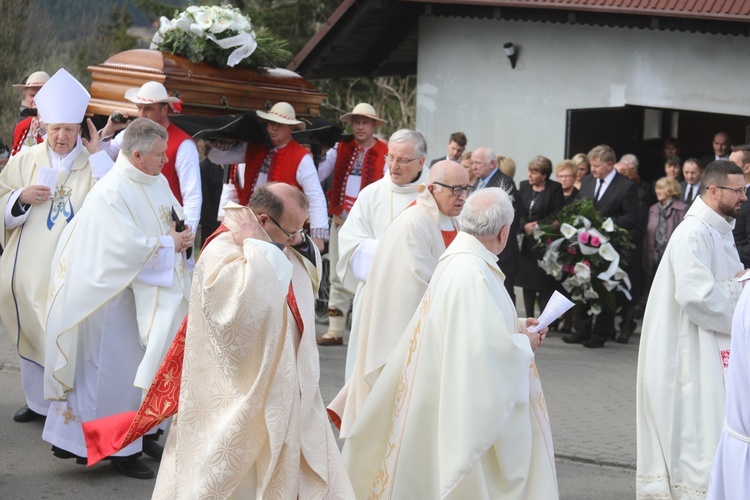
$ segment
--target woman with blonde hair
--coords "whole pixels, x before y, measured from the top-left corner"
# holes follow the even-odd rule
[[[564,199],[564,206],[572,203],[575,199],[578,193],[578,189],[575,186],[577,170],[575,163],[571,160],[562,160],[555,166],[555,175],[562,188]]]
[[[655,187],[658,202],[650,207],[646,231],[643,255],[643,264],[649,284],[661,259],[667,244],[674,230],[683,219],[688,209],[687,205],[680,200],[681,190],[677,181],[670,177],[662,177],[656,182]]]
[[[581,186],[581,182],[584,177],[590,172],[590,167],[586,153],[579,153],[574,156],[570,159],[575,165],[577,170],[576,173],[576,179],[574,185],[576,189],[580,190]]]
[[[460,161],[461,165],[466,169],[469,176],[469,183],[473,186],[477,179],[475,174],[471,165],[471,156],[473,152],[469,151],[462,154]]]
[[[497,158],[497,163],[499,170],[513,180],[516,170],[516,165],[513,159],[509,157],[498,155]]]

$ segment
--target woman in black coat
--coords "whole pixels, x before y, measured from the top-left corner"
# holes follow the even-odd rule
[[[539,266],[537,261],[541,259],[544,252],[536,247],[536,241],[533,236],[533,232],[537,225],[537,221],[560,211],[563,206],[564,199],[561,185],[557,182],[550,180],[552,169],[551,161],[547,158],[542,156],[536,156],[528,165],[528,181],[520,182],[519,193],[521,201],[519,226],[523,232],[519,270],[516,276],[516,285],[522,287],[527,317],[535,317],[535,303],[538,299],[540,311],[544,309],[556,287],[556,281],[545,273]]]

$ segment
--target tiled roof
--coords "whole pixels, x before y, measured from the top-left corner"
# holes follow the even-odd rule
[[[650,15],[711,19],[731,21],[750,21],[750,0],[411,0],[419,2],[461,5],[478,5],[498,7],[506,6],[532,8],[563,9],[585,11],[612,12],[612,13]]]

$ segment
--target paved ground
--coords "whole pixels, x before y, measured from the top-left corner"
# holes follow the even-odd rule
[[[552,334],[536,355],[549,409],[555,446],[561,499],[588,500],[633,498],[635,494],[635,378],[638,345],[607,344],[603,349],[591,350],[562,343],[559,334]],[[41,438],[42,423],[19,424],[12,422],[12,415],[23,403],[18,362],[6,331],[0,326],[0,421],[0,498],[62,499],[149,498],[154,482],[126,478],[114,472],[105,463],[88,469],[68,461],[55,459]],[[345,347],[321,348],[321,387],[324,400],[329,401],[336,393],[343,379]],[[157,469],[158,463],[146,458],[147,465]],[[477,384],[477,397],[481,397],[481,384]]]

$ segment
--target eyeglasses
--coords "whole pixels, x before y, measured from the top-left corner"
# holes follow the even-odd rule
[[[453,196],[460,196],[464,190],[467,192],[467,196],[471,194],[474,190],[474,186],[459,186],[461,185],[453,186],[448,185],[438,182],[434,182],[434,184],[450,189]]]
[[[390,155],[385,155],[387,156],[384,156],[385,161],[390,164],[396,163],[398,166],[403,167],[407,165],[412,161],[420,159],[421,158],[404,159],[406,158],[397,158]]]
[[[301,229],[293,233],[291,233],[285,230],[274,218],[267,214],[262,214],[267,216],[288,238],[288,241],[294,240],[298,236],[302,236],[304,239],[304,229]]]
[[[719,189],[731,191],[736,195],[739,197],[745,194],[746,188],[744,187],[734,188],[722,186],[713,186]]]

